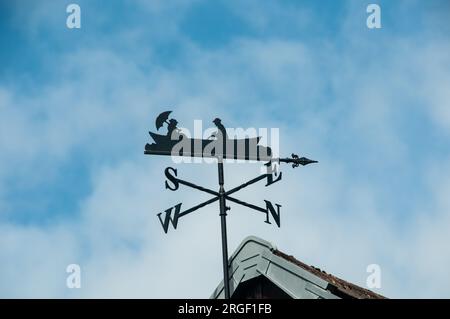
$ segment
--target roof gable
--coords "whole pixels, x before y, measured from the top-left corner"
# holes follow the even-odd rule
[[[348,298],[371,298],[378,299],[383,297],[369,290],[360,287],[307,265],[280,251],[272,244],[262,239],[252,236],[243,239],[243,241],[229,259],[230,267],[230,291],[232,296],[239,285],[250,280],[263,276],[269,280],[289,296],[296,299],[316,299],[321,298],[325,299]],[[223,298],[223,280],[215,290],[210,298]]]

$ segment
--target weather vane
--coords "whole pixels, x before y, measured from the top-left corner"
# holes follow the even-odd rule
[[[257,206],[238,199],[231,195],[261,180],[266,180],[266,187],[281,180],[282,173],[277,174],[272,168],[272,163],[291,163],[293,168],[318,162],[292,154],[290,158],[273,158],[271,148],[259,145],[260,137],[255,137],[239,139],[229,139],[226,130],[220,119],[216,118],[213,122],[217,128],[217,132],[206,139],[188,138],[177,126],[178,122],[174,119],[169,119],[171,111],[167,111],[160,114],[156,119],[155,123],[157,131],[167,123],[167,133],[163,135],[149,132],[155,143],[145,145],[145,154],[152,155],[158,155],[217,158],[218,166],[219,191],[215,191],[178,178],[176,169],[168,166],[165,170],[165,188],[174,191],[178,190],[180,184],[213,195],[211,199],[185,210],[181,211],[181,202],[157,215],[166,234],[171,223],[176,230],[179,219],[201,208],[218,201],[221,220],[222,250],[223,260],[224,288],[224,295],[226,299],[230,299],[229,274],[226,221],[227,212],[231,208],[226,206],[226,200],[238,204],[265,214],[265,222],[271,224],[270,215],[279,228],[280,226],[280,204],[273,205],[270,201],[264,199],[265,207]],[[223,159],[234,159],[260,161],[265,161],[266,173],[261,175],[227,191],[224,188],[224,174]]]

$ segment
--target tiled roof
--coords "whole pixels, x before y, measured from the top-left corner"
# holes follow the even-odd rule
[[[273,253],[278,256],[292,263],[317,276],[328,282],[336,288],[335,294],[339,295],[340,294],[348,297],[362,299],[384,299],[387,298],[370,290],[369,290],[348,282],[333,275],[329,274],[322,270],[313,266],[309,266],[298,260],[291,255],[288,255],[278,250],[274,250]]]

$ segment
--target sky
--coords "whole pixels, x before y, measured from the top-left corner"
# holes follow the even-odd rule
[[[209,164],[174,164],[169,157],[149,156],[142,154],[157,115],[169,109],[182,126],[192,130],[195,119],[209,123],[218,116],[227,127],[279,128],[281,156],[294,153],[320,161],[315,165],[295,169],[283,165],[283,180],[271,186],[253,185],[235,197],[263,206],[265,199],[282,204],[280,228],[264,223],[264,217],[233,204],[227,218],[230,255],[246,236],[255,235],[271,242],[281,250],[302,261],[364,287],[368,276],[367,265],[378,264],[381,271],[381,287],[373,290],[388,297],[449,298],[450,227],[450,3],[444,0],[346,1],[241,1],[171,0],[100,1],[0,0],[0,298],[44,298],[208,298],[222,278],[219,209],[212,204],[180,220],[176,231],[163,232],[156,214],[180,202],[186,208],[210,197],[181,186],[175,193],[164,188],[164,168],[176,167],[180,178],[217,189],[217,166]],[[225,163],[225,187],[232,187],[259,175],[261,164]],[[81,29],[68,29],[66,7],[73,2],[81,7]],[[367,7],[372,2],[381,7],[381,29],[367,29]],[[81,271],[81,289],[71,289],[66,286],[68,264],[79,264]]]

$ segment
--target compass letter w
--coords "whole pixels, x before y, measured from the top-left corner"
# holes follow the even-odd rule
[[[164,222],[161,217],[162,213],[157,214],[165,233],[168,233],[169,224],[170,222],[175,230],[176,230],[179,217],[181,207],[182,203],[180,203],[175,206],[165,210],[165,213]],[[173,218],[171,217],[173,207],[175,210]]]

